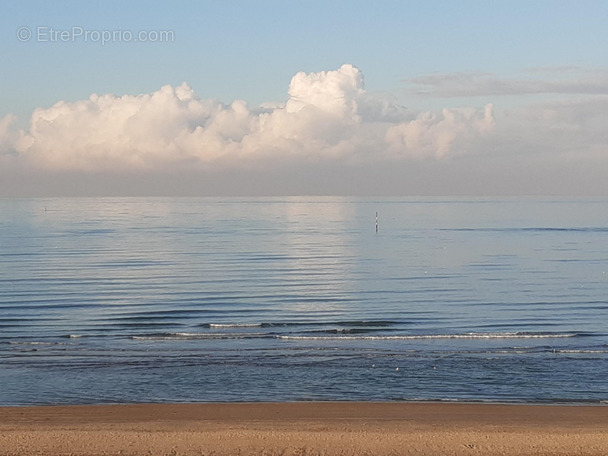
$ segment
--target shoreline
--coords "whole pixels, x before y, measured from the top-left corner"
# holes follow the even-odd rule
[[[466,403],[458,402],[346,402],[308,402],[157,404],[72,405],[0,407],[0,455],[77,455],[87,456],[116,454],[129,455],[299,455],[381,455],[402,454],[433,455],[471,455],[475,454],[510,455],[534,454],[539,455],[608,455],[608,407],[598,404],[591,405]]]

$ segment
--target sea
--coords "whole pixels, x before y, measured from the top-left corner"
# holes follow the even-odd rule
[[[0,405],[297,401],[448,401],[465,402],[603,404],[608,403],[608,199],[520,198],[380,198],[333,197],[155,198],[0,198]]]

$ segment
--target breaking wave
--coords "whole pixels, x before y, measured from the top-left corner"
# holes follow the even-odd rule
[[[569,338],[576,337],[578,333],[544,333],[522,332],[480,333],[445,334],[419,334],[379,335],[353,335],[346,332],[337,331],[333,335],[282,334],[258,332],[252,333],[226,333],[222,332],[204,333],[177,332],[173,333],[160,333],[133,335],[132,340],[163,341],[180,340],[211,340],[234,339],[269,338],[284,340],[298,340],[305,341],[324,340],[347,341],[379,341],[383,340],[390,341],[406,340],[457,339],[544,339]],[[225,328],[246,327],[242,326],[224,325],[217,328]]]

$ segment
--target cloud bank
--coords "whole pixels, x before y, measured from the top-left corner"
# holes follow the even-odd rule
[[[414,114],[401,107],[366,92],[363,75],[358,68],[347,64],[336,70],[308,74],[300,72],[291,79],[286,103],[251,108],[242,99],[226,104],[217,100],[201,99],[186,82],[176,87],[166,85],[154,93],[122,96],[93,94],[87,99],[74,102],[59,102],[47,109],[34,110],[28,131],[15,131],[13,115],[0,120],[0,151],[6,167],[9,161],[40,170],[99,172],[120,170],[211,169],[290,165],[315,161],[365,163],[387,160],[421,159],[447,157],[454,151],[461,153],[494,127],[492,107],[456,109]]]
[[[50,107],[33,110],[28,129],[19,129],[16,117],[10,114],[0,119],[0,195],[95,194],[429,194],[608,194],[608,83],[604,72],[575,73],[575,77],[526,81],[501,79],[491,75],[469,74],[422,76],[413,82],[427,87],[430,97],[473,97],[494,95],[518,97],[519,103],[496,110],[492,104],[425,111],[404,108],[386,96],[366,91],[362,71],[347,63],[336,70],[294,74],[287,90],[285,103],[268,102],[253,108],[241,99],[227,104],[215,99],[201,99],[190,85],[164,86],[152,93],[135,95],[92,94],[88,99],[72,102],[61,101]],[[535,96],[550,93],[551,97]]]

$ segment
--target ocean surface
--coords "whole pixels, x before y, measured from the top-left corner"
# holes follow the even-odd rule
[[[146,198],[0,199],[0,405],[162,402],[348,400],[424,401],[428,400],[545,403],[608,403],[608,199],[375,199],[328,197],[284,198]]]

